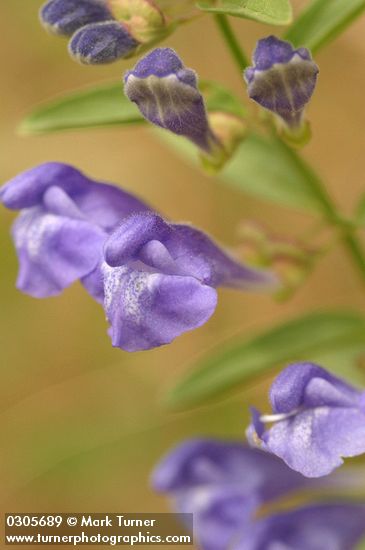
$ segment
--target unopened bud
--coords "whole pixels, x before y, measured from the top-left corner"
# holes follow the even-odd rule
[[[219,143],[211,131],[208,121],[203,98],[198,88],[196,73],[190,69],[185,67],[175,51],[169,48],[157,48],[141,59],[133,69],[127,72],[124,78],[124,90],[129,99],[135,103],[144,117],[153,124],[170,131],[175,134],[186,137],[208,154],[212,152],[215,147],[219,147]]]
[[[166,34],[166,22],[163,14],[155,3],[151,0],[107,0],[107,4],[115,19],[127,27],[131,35],[141,44],[148,44],[160,39]]]
[[[104,21],[112,19],[112,15],[105,3],[101,0],[50,0],[41,7],[39,14],[41,22],[46,29],[54,34],[70,36],[78,29],[88,24]]]
[[[272,36],[259,40],[253,56],[254,66],[246,69],[244,75],[248,88],[249,97],[279,117],[285,127],[285,135],[299,144],[306,142],[310,136],[309,129],[303,118],[304,110],[314,91],[319,70],[312,58],[308,49],[302,48],[294,49],[290,43]]]
[[[238,117],[230,113],[220,112],[210,112],[208,116],[208,120],[212,131],[219,144],[219,147],[214,148],[209,156],[204,156],[202,160],[205,167],[210,168],[214,170],[218,170],[223,167],[226,162],[231,158],[238,146],[244,138],[246,134],[246,126],[244,121]]]
[[[241,223],[238,229],[239,241],[240,241],[239,248],[239,255],[251,264],[259,266],[265,266],[271,263],[272,256],[270,248],[270,238],[266,229],[262,225],[255,221],[246,220],[245,222]]]
[[[115,21],[105,22],[87,25],[78,30],[73,36],[69,44],[69,52],[76,60],[84,64],[103,64],[112,62],[120,58],[126,58],[134,53],[139,44],[131,35],[126,27]]]
[[[298,240],[290,240],[270,235],[265,228],[254,222],[246,222],[240,225],[239,232],[240,239],[239,252],[241,257],[252,265],[271,268],[278,276],[282,283],[282,287],[278,294],[281,297],[286,297],[301,285],[301,283],[307,278],[320,254],[322,250],[310,246]]]

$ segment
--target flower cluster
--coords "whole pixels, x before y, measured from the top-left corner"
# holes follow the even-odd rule
[[[196,73],[185,66],[174,50],[167,48],[157,48],[141,59],[133,69],[127,72],[124,78],[125,85],[124,90],[129,99],[136,103],[143,116],[151,123],[187,138],[200,148],[209,163],[217,168],[221,168],[230,157],[246,133],[245,122],[238,117],[222,112],[207,115],[203,98],[198,88]],[[271,36],[259,42],[254,54],[255,67],[246,68],[245,75],[250,97],[280,117],[289,132],[300,136],[303,132],[303,117],[304,109],[314,91],[318,70],[309,53],[305,48],[294,49],[289,43]]]
[[[282,458],[290,467],[308,477],[317,477],[326,475],[343,463],[342,457],[351,457],[365,453],[365,391],[361,392],[317,365],[310,363],[296,363],[284,369],[275,380],[270,391],[270,399],[273,415],[261,415],[254,408],[252,412],[253,421],[248,430],[248,438],[251,443]],[[273,423],[272,428],[265,430],[265,423]]]
[[[9,209],[21,211],[11,230],[19,261],[18,289],[38,299],[56,295],[78,280],[105,311],[112,345],[131,352],[146,350],[172,342],[178,335],[203,325],[217,308],[217,287],[276,290],[279,286],[275,274],[238,262],[202,231],[188,224],[170,222],[138,198],[116,186],[90,179],[72,166],[52,161],[20,174],[0,188],[0,202]],[[343,459],[365,453],[365,391],[360,391],[314,363],[297,363],[289,366],[276,377],[270,390],[271,414],[262,414],[252,407],[252,420],[246,432],[249,444],[200,438],[183,443],[162,460],[151,476],[154,490],[171,495],[177,512],[194,514],[195,535],[201,550],[315,550],[352,548],[365,533],[365,503],[312,501],[297,508],[270,512],[280,499],[333,482],[313,480],[327,475],[343,464]],[[124,92],[150,123],[189,140],[199,148],[204,165],[216,170],[229,160],[247,132],[243,117],[224,109],[224,100],[213,113],[207,109],[195,74],[171,48],[157,48],[147,54],[124,76]],[[165,38],[182,21],[177,14],[196,3],[192,0],[48,0],[40,10],[40,21],[51,33],[69,37],[70,56],[84,64],[102,64],[139,54]],[[308,49],[270,36],[259,41],[253,55],[253,66],[243,71],[249,97],[272,114],[283,138],[304,144],[309,132],[303,115],[316,87],[319,70]],[[279,262],[291,287],[310,270],[314,252],[291,242],[270,241],[262,230],[249,228],[244,243],[260,262],[272,266]]]
[[[70,54],[81,63],[92,64],[102,64],[112,62],[118,59],[130,57],[156,40],[160,40],[173,30],[174,26],[167,23],[165,16],[153,0],[50,0],[40,9],[40,19],[46,29],[55,34],[71,37],[69,44]]]
[[[176,512],[194,514],[194,532],[197,545],[203,550],[270,550],[276,548],[303,550],[335,549],[346,550],[353,547],[365,533],[365,505],[345,502],[329,502],[313,503],[296,509],[255,518],[256,513],[265,505],[273,506],[276,500],[312,486],[314,482],[289,469],[285,464],[273,456],[236,442],[199,439],[186,442],[170,452],[158,465],[152,476],[152,485],[156,491],[172,496]]]
[[[330,548],[345,550],[352,548],[365,533],[365,503],[360,504],[331,501],[311,504],[283,512],[262,515],[262,508],[274,509],[276,499],[293,496],[295,492],[335,485],[341,479],[336,477],[320,481],[309,478],[324,476],[343,463],[341,457],[358,455],[365,452],[365,393],[357,390],[317,365],[306,363],[288,366],[275,380],[270,391],[270,398],[274,414],[261,416],[258,411],[253,410],[253,421],[247,432],[251,448],[242,443],[201,439],[185,442],[167,455],[156,468],[151,479],[155,490],[172,496],[176,512],[194,514],[194,532],[201,550],[269,550],[273,548],[291,548],[297,550],[319,550]],[[265,432],[264,423],[275,423],[272,428]]]
[[[205,234],[191,225],[169,223],[140,200],[116,186],[91,180],[73,167],[59,163],[47,163],[20,174],[0,189],[0,201],[9,209],[22,210],[13,227],[13,235],[20,266],[17,285],[20,290],[35,297],[41,298],[57,294],[78,279],[93,297],[103,305],[111,326],[110,331],[113,345],[129,351],[145,350],[168,343],[183,332],[199,327],[209,319],[216,307],[218,286],[248,289],[259,287],[274,288],[277,281],[272,274],[250,268],[237,262]]]

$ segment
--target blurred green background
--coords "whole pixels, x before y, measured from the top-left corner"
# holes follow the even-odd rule
[[[222,290],[216,315],[202,328],[179,338],[172,344],[153,351],[131,354],[110,347],[103,311],[77,283],[57,298],[40,301],[21,294],[14,287],[18,263],[9,234],[13,214],[1,208],[0,231],[1,258],[0,309],[1,366],[0,377],[0,423],[2,436],[0,444],[2,511],[92,511],[97,512],[168,511],[167,502],[149,489],[149,473],[158,459],[170,446],[186,437],[205,434],[242,437],[247,420],[247,404],[264,400],[269,381],[264,380],[242,393],[186,413],[170,413],[161,404],[162,397],[201,352],[235,334],[249,334],[312,309],[347,306],[363,310],[365,297],[361,283],[341,248],[334,248],[290,301],[280,304],[268,296]],[[246,218],[256,218],[283,235],[299,234],[312,224],[310,217],[245,196],[186,165],[144,128],[111,129],[63,133],[37,137],[20,137],[15,130],[21,119],[37,104],[58,94],[89,84],[121,79],[123,73],[134,61],[116,63],[106,67],[82,67],[72,61],[67,54],[66,41],[48,36],[38,23],[39,0],[2,0],[0,8],[1,48],[1,182],[43,161],[56,160],[74,164],[95,178],[115,182],[137,194],[176,221],[189,220],[229,245],[237,245],[237,225]],[[318,87],[309,110],[314,137],[304,154],[329,182],[330,191],[348,214],[364,189],[364,158],[365,20],[361,19],[316,57],[321,71]],[[245,97],[244,86],[209,16],[179,30],[166,41],[202,78],[216,80]],[[257,39],[278,29],[242,20],[232,21],[245,50],[251,52]],[[296,11],[306,2],[295,1]]]

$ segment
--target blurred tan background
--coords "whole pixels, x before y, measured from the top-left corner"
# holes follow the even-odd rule
[[[184,335],[168,346],[148,352],[130,354],[111,348],[102,309],[76,284],[60,297],[39,301],[20,294],[14,287],[17,263],[9,232],[13,214],[1,208],[0,229],[0,353],[1,360],[0,383],[0,459],[2,506],[3,511],[142,511],[167,511],[167,503],[148,488],[148,476],[156,461],[172,444],[192,435],[208,434],[242,437],[247,417],[247,404],[265,398],[266,381],[244,393],[188,413],[173,414],[165,411],[160,398],[201,351],[235,334],[249,334],[287,318],[317,308],[348,306],[362,309],[365,305],[364,289],[341,247],[330,253],[291,300],[279,305],[269,297],[222,290],[216,315],[200,330]],[[0,180],[5,181],[25,169],[51,159],[74,164],[93,177],[116,182],[144,198],[175,221],[190,220],[229,245],[237,244],[236,227],[243,218],[257,218],[278,232],[291,235],[310,227],[311,218],[246,196],[188,167],[144,128],[96,130],[26,138],[16,135],[16,125],[36,104],[64,92],[93,83],[119,79],[134,60],[97,68],[79,66],[68,57],[65,40],[48,36],[39,25],[37,15],[41,0],[2,0],[0,9],[1,57],[1,151]],[[314,137],[304,154],[329,182],[330,191],[349,214],[358,196],[364,192],[365,111],[364,104],[365,19],[361,19],[316,57],[321,71],[318,87],[309,111]],[[220,81],[239,94],[245,93],[243,85],[212,21],[207,17],[176,32],[166,43],[175,48],[188,66],[197,70],[201,77]],[[257,39],[276,30],[251,22],[236,19],[233,24],[246,51],[251,52]],[[294,2],[296,9],[305,2]]]

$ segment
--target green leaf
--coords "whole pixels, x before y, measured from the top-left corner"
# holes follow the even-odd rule
[[[271,138],[251,133],[243,142],[236,152],[233,158],[219,174],[220,181],[224,181],[244,192],[276,203],[317,214],[322,214],[330,215],[328,203],[321,190],[318,177],[300,157],[289,147],[275,137]],[[159,130],[157,135],[168,145],[174,149],[184,158],[195,164],[198,160],[197,150],[191,143],[184,139],[167,132]]]
[[[21,123],[19,131],[26,134],[39,134],[64,130],[121,125],[129,125],[145,122],[134,103],[130,102],[123,93],[122,83],[114,83],[70,93],[46,103],[35,110]]]
[[[137,107],[124,95],[121,83],[112,83],[107,85],[80,90],[52,100],[39,107],[22,121],[19,131],[26,134],[36,134],[54,132],[64,130],[71,130],[122,125],[139,124],[145,122]],[[200,81],[200,88],[205,97],[208,110],[213,111],[224,111],[241,117],[245,115],[245,110],[241,103],[233,94],[217,83],[209,81]]]
[[[269,24],[276,25],[286,25],[290,23],[292,19],[292,10],[289,0],[202,0],[197,3],[198,8],[205,11],[230,15],[242,18],[250,19]]]
[[[314,53],[324,46],[338,35],[358,16],[365,10],[365,0],[314,0],[302,12],[287,32],[285,38],[291,42],[296,46],[306,46]]]
[[[215,82],[203,80],[199,82],[199,88],[203,95],[205,100],[206,107],[209,112],[220,111],[232,114],[240,117],[244,117],[247,111],[246,110],[239,99],[223,86]]]
[[[317,213],[323,213],[328,211],[328,206],[319,189],[320,187],[318,178],[305,162],[289,147],[280,140],[274,137],[270,138],[251,134],[243,143],[233,159],[222,173],[223,179],[242,190],[249,193],[274,202]]]
[[[199,404],[206,399],[219,396],[238,385],[244,384],[290,362],[302,360],[309,361],[314,360],[322,354],[332,352],[334,357],[345,349],[361,345],[365,350],[365,318],[353,312],[327,312],[323,313],[314,313],[291,321],[261,334],[251,339],[224,346],[224,350],[220,344],[214,352],[202,357],[197,363],[194,368],[173,390],[168,397],[168,403],[175,407],[185,407]],[[329,360],[325,367],[336,371],[336,365]],[[351,380],[351,370],[348,362],[347,367],[347,377]]]

